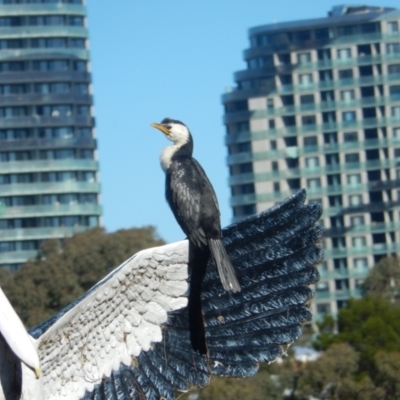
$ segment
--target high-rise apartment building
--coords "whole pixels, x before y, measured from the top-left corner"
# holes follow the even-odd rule
[[[225,111],[224,121],[227,129],[226,142],[229,151],[228,162],[230,170],[231,203],[235,220],[271,206],[301,188],[306,188],[309,200],[322,202],[324,210],[322,222],[327,231],[327,238],[325,242],[326,260],[320,267],[321,281],[316,287],[315,311],[320,314],[329,312],[335,314],[349,297],[359,297],[362,283],[369,271],[380,258],[400,251],[400,11],[388,8],[365,6],[342,6],[333,8],[326,18],[272,24],[249,29],[250,47],[243,53],[248,68],[235,74],[236,87],[223,96]]]
[[[61,238],[98,225],[101,212],[99,201],[98,167],[94,134],[94,121],[92,108],[91,79],[89,67],[88,34],[86,23],[86,10],[82,0],[0,0],[0,268],[16,269],[27,259],[35,256],[41,241],[51,238]]]

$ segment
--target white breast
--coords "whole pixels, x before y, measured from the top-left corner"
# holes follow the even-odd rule
[[[161,153],[160,158],[161,167],[165,172],[169,167],[171,163],[171,160],[176,151],[179,149],[179,146],[175,145],[174,145],[166,147]]]

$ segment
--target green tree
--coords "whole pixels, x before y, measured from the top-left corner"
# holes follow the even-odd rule
[[[122,230],[107,234],[102,228],[95,228],[62,240],[50,240],[43,243],[36,259],[30,260],[18,271],[12,273],[1,270],[0,279],[0,285],[27,327],[32,327],[48,318],[88,290],[114,268],[139,250],[165,244],[156,234],[155,228],[151,226],[137,229]]]
[[[380,260],[374,267],[367,278],[364,283],[364,291],[370,296],[384,299],[394,304],[400,305],[400,258],[397,256],[392,256],[390,257],[386,257]]]

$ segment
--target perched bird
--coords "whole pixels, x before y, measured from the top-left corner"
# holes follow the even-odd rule
[[[0,399],[59,400],[83,400],[175,399],[175,391],[187,392],[193,385],[201,387],[208,384],[212,376],[248,377],[256,373],[259,362],[270,362],[285,353],[286,346],[300,337],[303,323],[312,319],[308,304],[315,293],[307,286],[318,281],[319,275],[316,266],[323,258],[323,251],[318,243],[323,238],[323,229],[316,224],[322,213],[320,204],[305,204],[305,191],[301,191],[271,209],[230,226],[223,231],[223,243],[230,258],[236,265],[238,276],[242,283],[241,292],[235,294],[222,290],[216,269],[208,267],[202,292],[205,327],[208,345],[207,358],[192,349],[190,338],[187,307],[189,286],[189,244],[187,240],[139,252],[113,271],[79,299],[39,326],[26,333],[4,296],[0,296]]]
[[[222,238],[219,207],[214,190],[201,165],[192,157],[193,149],[193,138],[187,126],[183,123],[177,120],[166,118],[161,121],[161,125],[153,122],[152,126],[165,134],[174,144],[165,148],[161,154],[161,165],[166,174],[166,181],[165,190],[166,198],[175,217],[191,244],[208,254],[209,250],[217,267],[222,284],[225,290],[236,292],[240,292],[240,286],[230,260],[222,243]]]

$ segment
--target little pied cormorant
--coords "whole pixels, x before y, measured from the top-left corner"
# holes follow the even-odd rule
[[[222,236],[221,231],[219,206],[214,190],[201,165],[192,157],[193,149],[193,138],[187,126],[183,123],[177,120],[166,118],[159,124],[153,122],[152,126],[165,134],[174,144],[165,148],[161,154],[161,165],[166,174],[166,198],[176,219],[191,243],[197,248],[204,251],[210,251],[214,262],[217,267],[222,284],[225,290],[239,293],[241,289],[234,270],[221,240]]]

